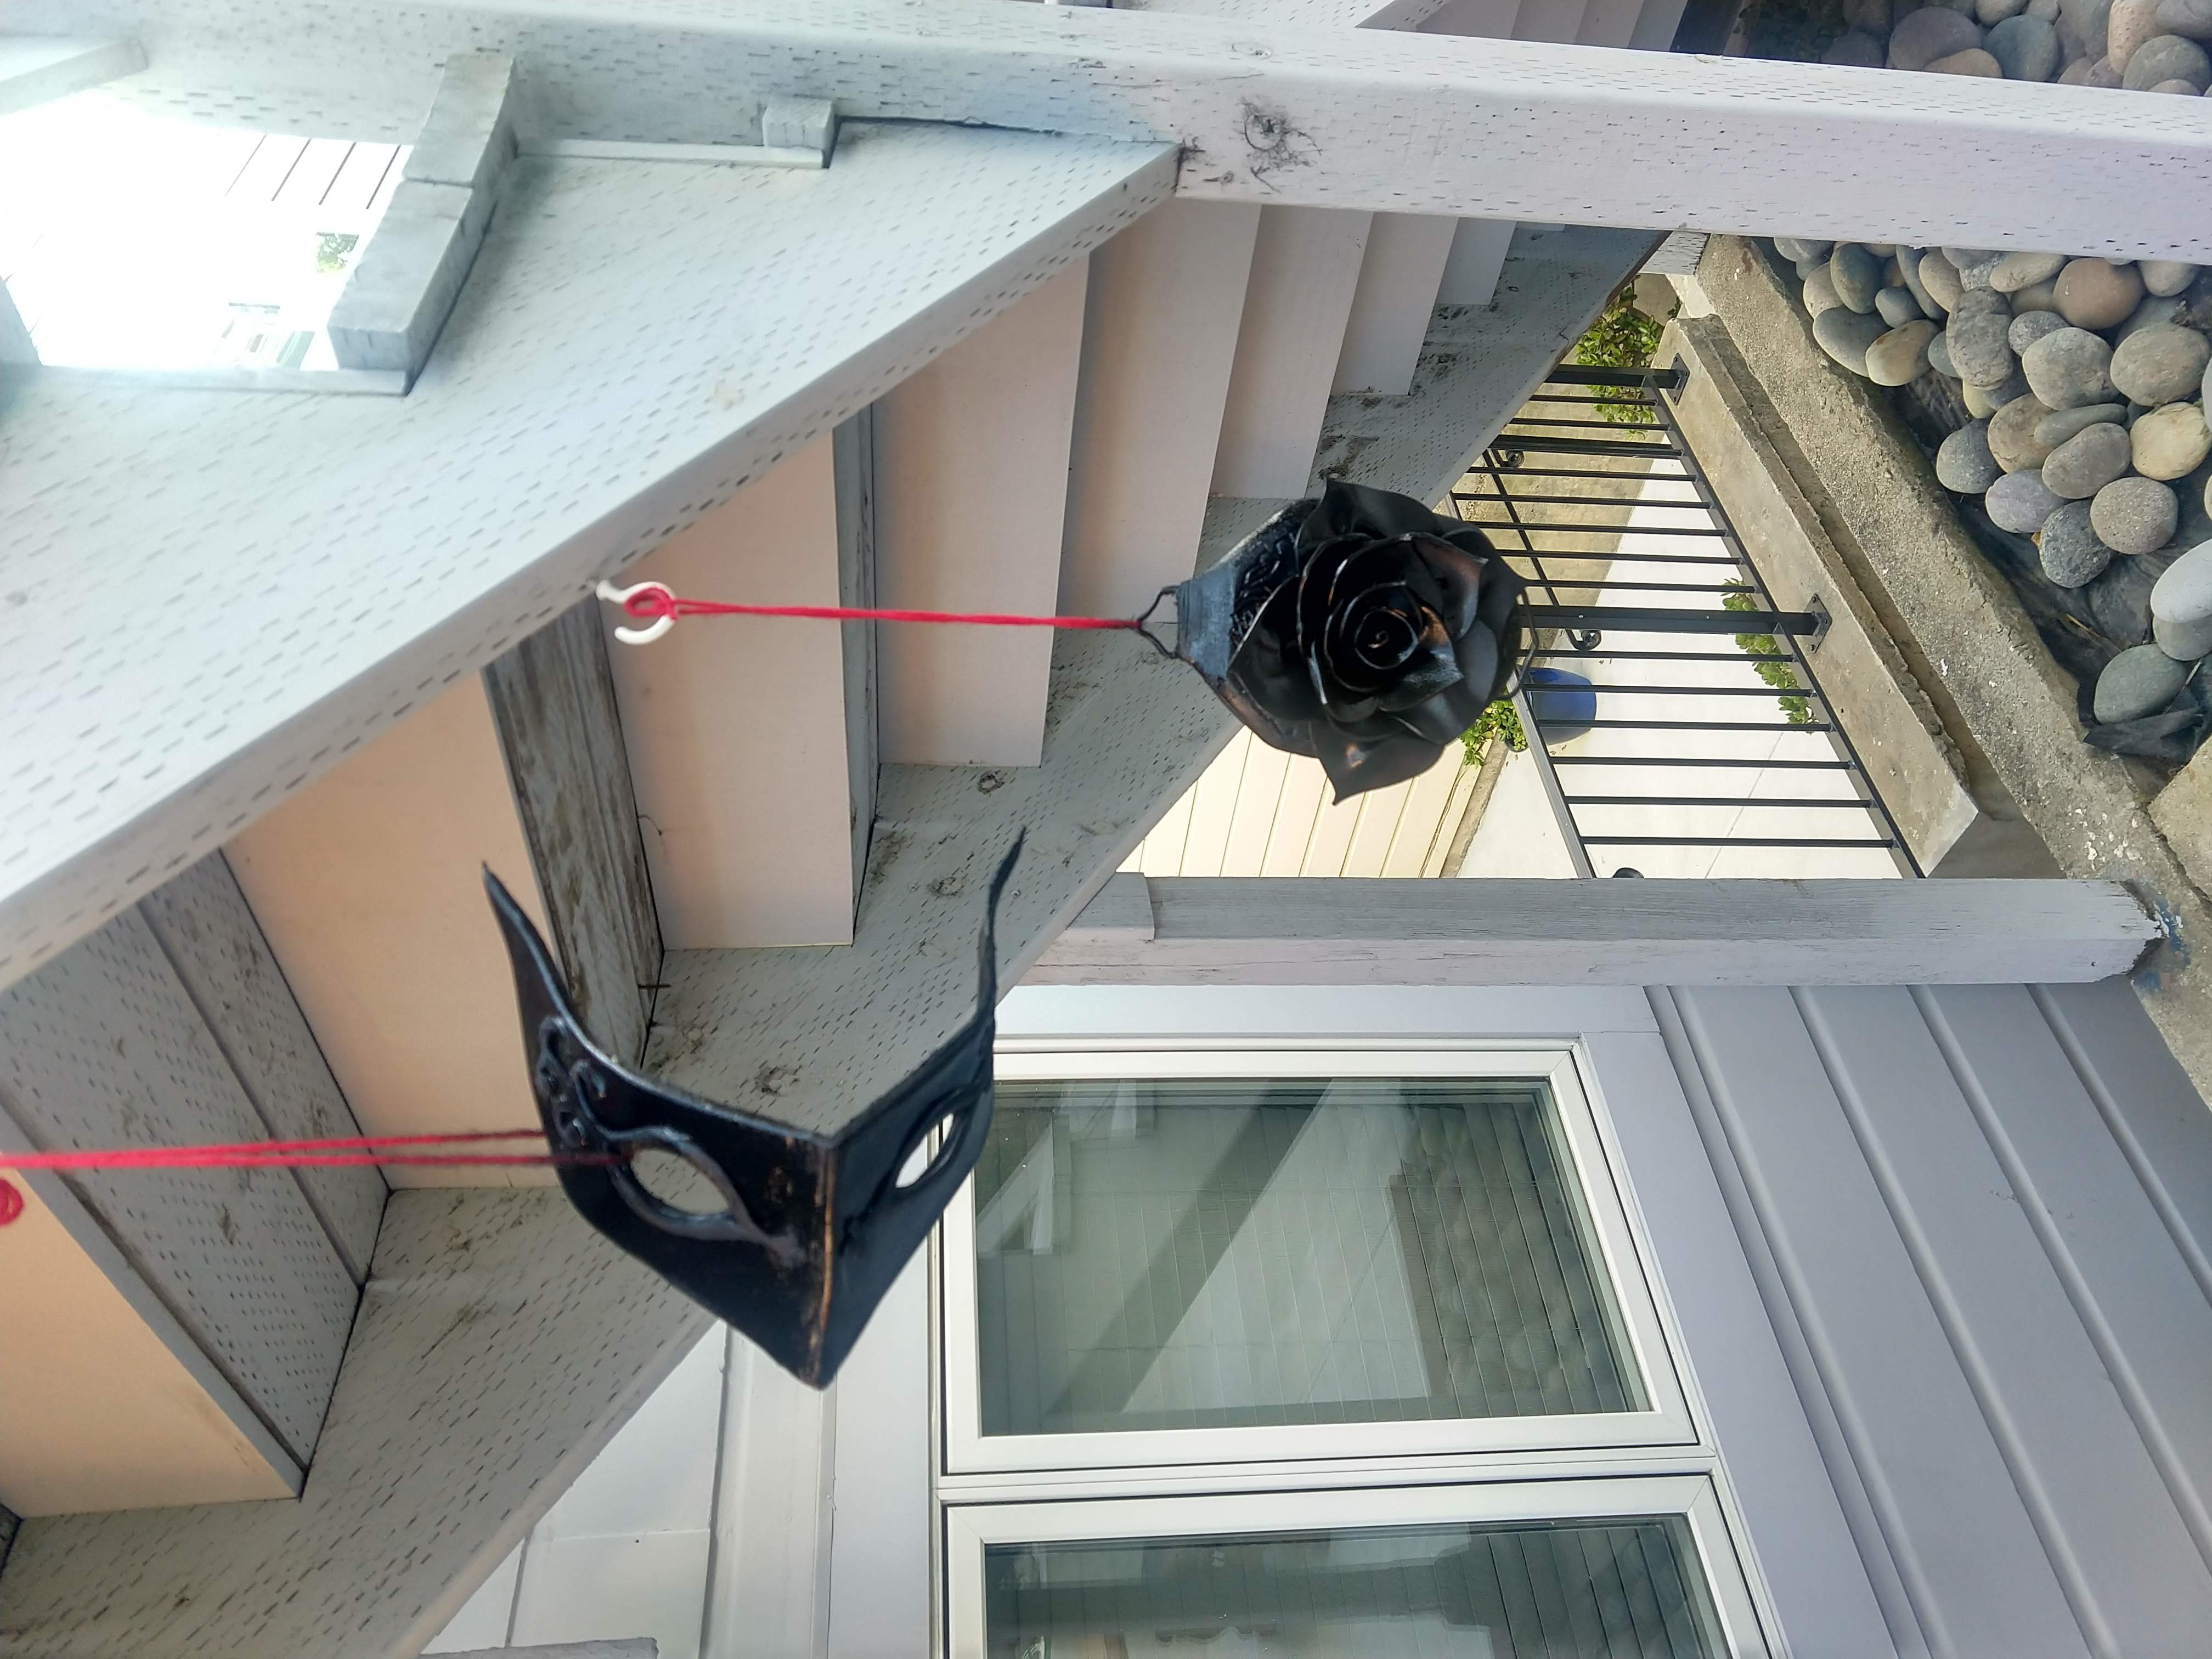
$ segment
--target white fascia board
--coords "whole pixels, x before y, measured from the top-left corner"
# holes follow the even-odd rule
[[[732,143],[750,136],[765,101],[805,88],[835,97],[847,118],[960,123],[1182,145],[1181,193],[1209,198],[1671,230],[1681,229],[2212,261],[2212,109],[2185,100],[2107,100],[2099,89],[1954,76],[1937,80],[1857,69],[1354,28],[988,0],[712,0],[651,12],[623,0],[519,0],[425,10],[397,0],[239,0],[210,23],[185,0],[113,0],[94,9],[139,30],[159,66],[171,40],[204,81],[216,62],[213,30],[259,28],[258,62],[238,68],[258,106],[301,119],[337,96],[318,89],[369,63],[422,61],[461,50],[501,50],[527,65],[526,127],[540,136]],[[19,0],[27,26],[70,14],[69,0]],[[147,95],[186,104],[195,89],[155,76]]]
[[[12,981],[369,739],[897,383],[1169,195],[1175,155],[1164,148],[938,127],[846,126],[835,166],[819,173],[526,158],[513,167],[482,253],[429,365],[407,398],[247,398],[33,376],[10,410],[20,441],[0,458],[0,776],[15,805],[0,830],[0,985]]]

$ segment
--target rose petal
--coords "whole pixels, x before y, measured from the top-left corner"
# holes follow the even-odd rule
[[[1296,629],[1291,639],[1300,653],[1316,647],[1325,634],[1330,610],[1329,596],[1340,568],[1369,544],[1363,539],[1346,536],[1317,548],[1304,566],[1297,588]]]
[[[1419,654],[1407,663],[1394,684],[1378,696],[1379,708],[1384,712],[1401,713],[1459,684],[1464,678],[1452,644],[1439,624],[1433,623],[1420,639]]]
[[[1479,624],[1455,641],[1455,655],[1462,678],[1480,696],[1484,705],[1495,698],[1499,680],[1502,653],[1496,637],[1486,628]]]
[[[1434,616],[1401,587],[1371,589],[1333,611],[1314,652],[1328,676],[1357,695],[1371,696],[1387,690],[1429,627],[1434,625]],[[1402,625],[1403,649],[1394,660],[1377,660],[1360,642],[1361,631],[1373,624],[1378,612],[1395,616]]]
[[[1486,568],[1478,608],[1479,621],[1502,641],[1506,637],[1507,622],[1522,597],[1525,586],[1521,577],[1501,559],[1492,559]]]
[[[1485,705],[1477,690],[1463,678],[1436,696],[1392,714],[1409,733],[1440,745],[1457,739],[1479,717]]]
[[[1409,544],[1440,589],[1437,599],[1431,601],[1450,635],[1455,639],[1476,620],[1483,575],[1489,560],[1468,553],[1448,541],[1431,537],[1409,538]]]
[[[1318,757],[1334,789],[1334,799],[1339,804],[1353,795],[1405,781],[1425,773],[1442,754],[1443,745],[1402,735],[1369,741],[1354,739],[1333,732],[1317,734]]]

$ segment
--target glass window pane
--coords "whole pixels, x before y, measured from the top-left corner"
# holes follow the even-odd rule
[[[1291,1078],[1000,1081],[993,1135],[975,1172],[980,1420],[987,1436],[1638,1412],[1649,1407],[1548,1091],[1540,1082],[1468,1079]]]
[[[1678,1516],[1614,1520],[1462,1524],[1102,1542],[993,1545],[985,1549],[987,1651],[995,1659],[1114,1659],[1188,1649],[1210,1656],[1295,1656],[1304,1659],[1717,1659],[1726,1651],[1686,1521]]]

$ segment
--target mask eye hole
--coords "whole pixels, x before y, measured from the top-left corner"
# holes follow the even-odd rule
[[[686,1216],[718,1217],[728,1214],[728,1202],[710,1180],[691,1162],[670,1152],[647,1146],[636,1152],[629,1166],[634,1180],[652,1197]]]
[[[917,1137],[902,1163],[894,1181],[895,1188],[903,1189],[913,1186],[926,1175],[949,1146],[957,1125],[954,1115],[947,1114],[927,1131]]]

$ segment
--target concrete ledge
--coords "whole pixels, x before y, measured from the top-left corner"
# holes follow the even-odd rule
[[[2193,961],[2197,944],[2212,939],[2212,910],[2152,817],[2125,763],[2081,742],[2073,683],[2057,667],[2001,575],[1978,552],[1919,450],[1870,386],[1843,372],[1812,343],[1808,323],[1765,261],[1741,239],[1715,237],[1697,273],[1704,295],[1781,422],[1789,464],[1863,588],[1970,761],[1984,761],[2065,874],[2125,881],[2158,916],[2165,936],[2133,976],[2148,1011],[2200,1091],[2212,1094],[2212,969]]]

